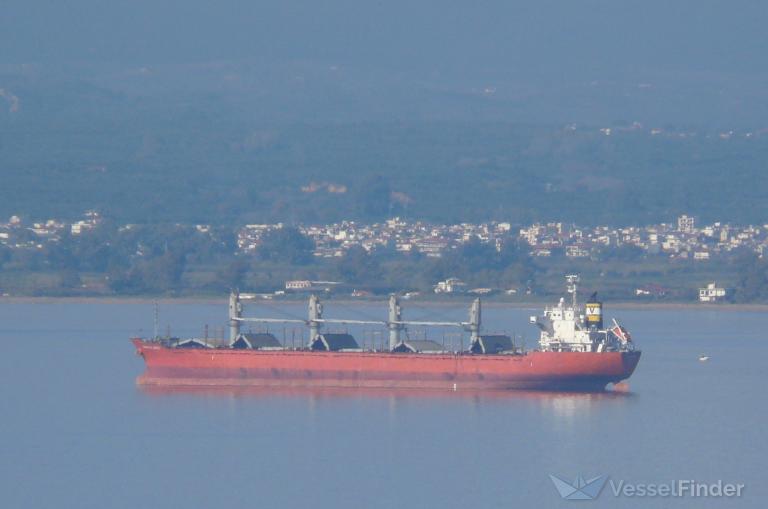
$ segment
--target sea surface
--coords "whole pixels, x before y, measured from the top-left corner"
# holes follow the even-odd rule
[[[589,394],[516,392],[483,394],[454,392],[330,391],[147,391],[134,383],[145,367],[127,339],[137,334],[153,334],[153,303],[0,303],[0,508],[383,508],[716,507],[767,507],[768,413],[765,383],[768,372],[768,313],[712,309],[606,309],[607,316],[620,318],[644,353],[637,370],[624,391]],[[740,498],[665,498],[615,497],[608,482],[596,501],[562,501],[549,478],[550,474],[569,480],[607,475],[614,483],[668,483],[678,479],[745,484]],[[217,335],[226,322],[225,301],[217,304],[163,303],[159,305],[159,329],[181,335]],[[508,331],[532,344],[536,334],[527,318],[538,310],[497,307],[484,308],[484,323],[489,331]],[[466,316],[465,302],[437,307],[405,303],[407,319],[463,320]],[[327,304],[326,317],[385,319],[386,304]],[[306,306],[298,304],[249,305],[246,314],[289,318],[304,316]],[[462,341],[447,330],[410,331],[440,341]],[[359,328],[352,332],[372,343],[382,340],[381,332]],[[287,341],[302,341],[298,331],[285,329]],[[702,353],[711,357],[706,363],[697,359]],[[272,329],[283,338],[282,327]]]

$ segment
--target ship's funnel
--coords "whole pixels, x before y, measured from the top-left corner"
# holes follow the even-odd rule
[[[602,302],[597,299],[597,292],[592,294],[589,300],[585,305],[585,315],[586,325],[588,328],[601,329],[603,328]]]

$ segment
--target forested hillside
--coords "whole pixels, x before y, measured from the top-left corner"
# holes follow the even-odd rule
[[[84,110],[45,103],[52,97],[41,94],[39,110],[32,107],[14,114],[0,113],[0,218],[18,214],[37,219],[77,217],[91,207],[120,222],[171,222],[232,224],[255,222],[321,223],[346,219],[373,221],[395,216],[444,222],[503,220],[522,223],[555,219],[582,224],[647,224],[669,220],[681,213],[695,214],[702,220],[761,224],[768,219],[768,203],[762,191],[768,188],[768,132],[730,132],[669,126],[657,127],[618,123],[608,126],[523,125],[510,122],[406,122],[261,125],[224,103],[143,101],[125,96],[103,96],[92,89],[83,95]]]

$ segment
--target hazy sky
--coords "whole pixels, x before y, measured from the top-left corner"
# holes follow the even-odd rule
[[[493,0],[472,2],[395,0],[381,1],[341,0],[296,2],[289,0],[150,0],[91,0],[51,1],[4,0],[0,20],[0,59],[2,63],[88,61],[136,63],[169,63],[230,59],[307,59],[399,68],[424,67],[454,70],[513,66],[523,72],[556,67],[613,69],[646,68],[752,72],[766,70],[768,47],[768,2],[682,0],[608,1]]]
[[[442,119],[606,123],[614,120],[763,128],[768,109],[768,1],[646,0],[573,0],[385,1],[337,0],[298,2],[290,0],[80,0],[60,1],[0,0],[0,85],[20,97],[23,113],[33,107],[48,108],[35,93],[66,94],[65,80],[81,95],[87,87],[71,85],[75,79],[87,85],[141,96],[172,93],[182,101],[183,92],[213,94],[264,120],[305,120]],[[50,97],[49,104],[80,103],[78,97]]]

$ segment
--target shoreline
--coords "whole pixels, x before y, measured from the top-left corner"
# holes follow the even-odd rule
[[[157,298],[134,296],[85,297],[81,296],[65,297],[42,297],[4,296],[0,299],[0,305],[7,304],[105,304],[109,305],[130,304],[140,304],[153,305],[154,303],[184,305],[198,304],[225,305],[228,297],[197,297],[193,296],[175,297],[161,297]],[[731,311],[768,311],[768,303],[742,304],[721,303],[713,304],[682,302],[644,302],[619,301],[605,303],[606,308],[623,309],[672,310]],[[541,300],[534,300],[522,302],[491,301],[483,301],[483,307],[490,308],[538,309],[551,303]],[[404,300],[403,305],[409,305],[436,307],[452,307],[468,305],[472,298],[462,299],[458,298],[454,300]],[[385,297],[380,299],[354,299],[344,298],[336,299],[330,298],[323,301],[328,304],[355,305],[386,303]],[[271,305],[290,304],[303,304],[305,299],[257,299],[248,302],[252,304],[262,303]]]

